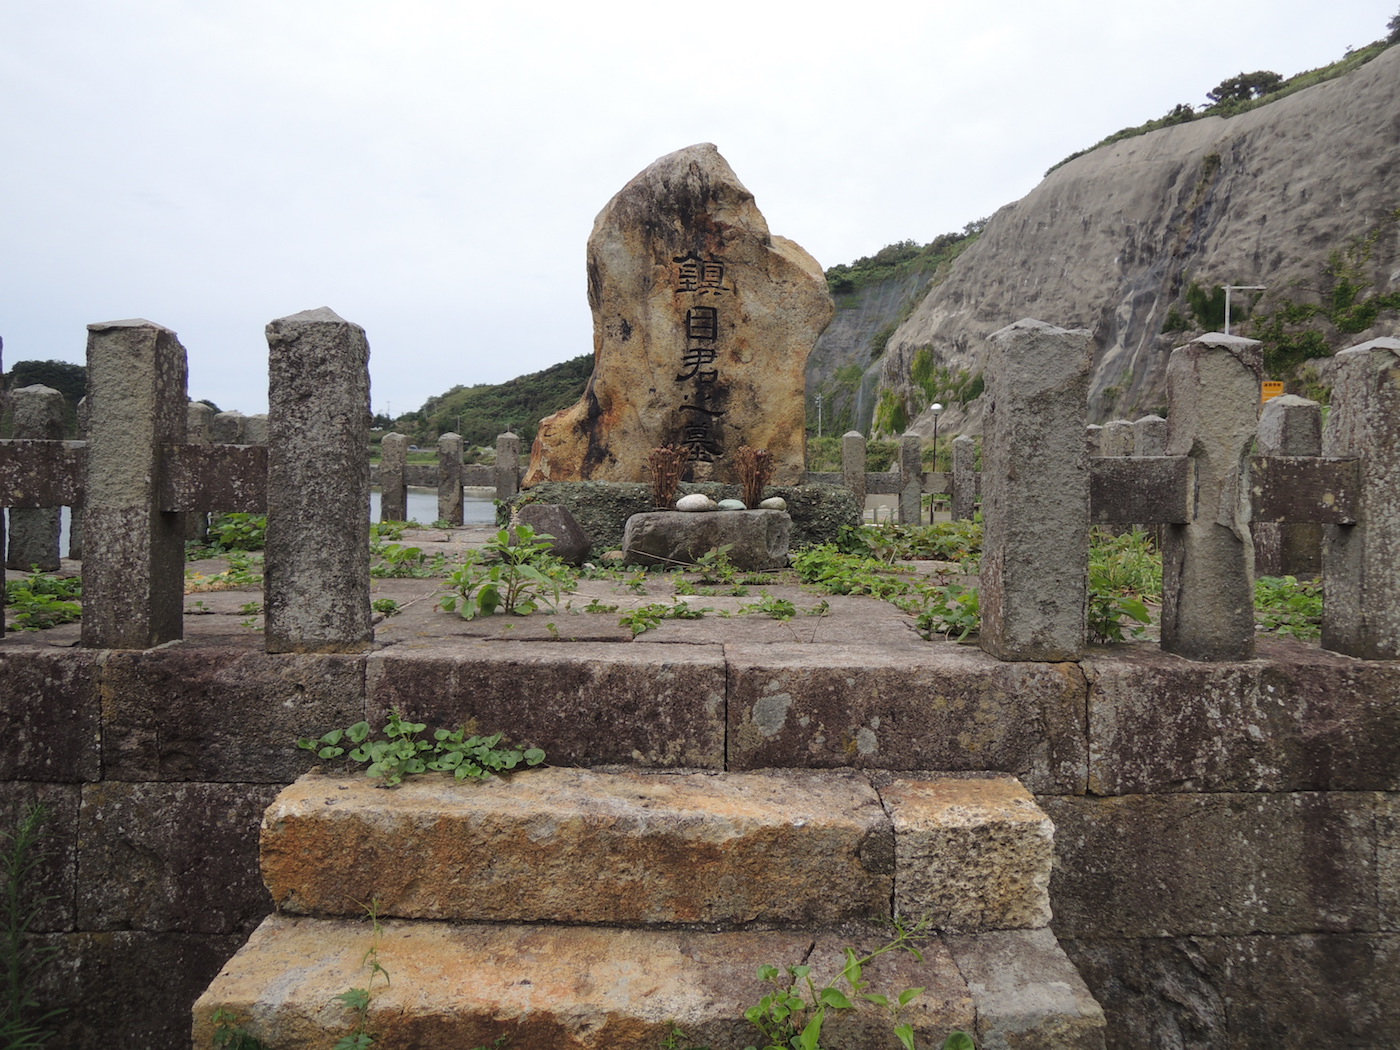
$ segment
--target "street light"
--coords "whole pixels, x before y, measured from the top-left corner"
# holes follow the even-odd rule
[[[1262,291],[1266,290],[1266,286],[1227,286],[1224,287],[1225,297],[1225,306],[1224,327],[1223,334],[1229,335],[1230,331],[1230,311],[1231,292],[1235,290],[1257,290]]]
[[[929,406],[929,410],[933,415],[934,426],[933,433],[934,463],[935,469],[937,468],[938,454],[938,429],[939,417],[944,408],[943,404],[935,402]]]

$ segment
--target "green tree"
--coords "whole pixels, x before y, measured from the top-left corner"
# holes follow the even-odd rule
[[[1388,35],[1386,39],[1387,44],[1391,44],[1400,43],[1400,13],[1398,13],[1387,23]]]
[[[1283,77],[1275,71],[1262,70],[1249,73],[1243,73],[1223,81],[1206,94],[1213,105],[1236,101],[1247,101],[1253,98],[1258,98],[1277,90],[1283,83]]]

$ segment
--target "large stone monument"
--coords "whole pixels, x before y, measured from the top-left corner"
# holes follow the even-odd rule
[[[646,481],[649,451],[664,445],[684,445],[692,451],[691,478],[736,481],[731,458],[742,444],[770,451],[774,460],[773,484],[798,484],[804,471],[805,363],[835,310],[820,265],[797,244],[771,234],[753,199],[713,144],[699,144],[662,157],[630,181],[599,214],[588,243],[588,295],[594,321],[594,371],[581,401],[541,422],[524,484],[576,480]]]

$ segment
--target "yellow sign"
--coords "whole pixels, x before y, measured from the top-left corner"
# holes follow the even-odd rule
[[[1266,402],[1276,397],[1283,395],[1285,384],[1281,381],[1263,381],[1261,384],[1261,403]]]

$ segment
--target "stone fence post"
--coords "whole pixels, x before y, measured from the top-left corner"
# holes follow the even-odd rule
[[[7,568],[26,571],[36,567],[49,573],[60,568],[61,507],[28,508],[15,508],[10,511],[10,532],[5,563]],[[58,390],[42,385],[34,385],[14,390],[11,395],[14,437],[18,439],[60,440],[64,438],[64,397]]]
[[[1382,338],[1336,353],[1332,406],[1323,440],[1324,456],[1360,458],[1361,488],[1360,508],[1356,525],[1326,525],[1323,549],[1324,589],[1323,647],[1363,659],[1400,659],[1400,339]]]
[[[898,501],[899,522],[903,524],[919,524],[921,520],[922,483],[921,440],[917,434],[907,433],[900,438],[898,466],[900,485]]]
[[[953,520],[971,520],[975,514],[977,489],[976,460],[976,448],[974,440],[969,435],[959,435],[952,443],[952,463],[953,469],[951,515]]]
[[[1264,456],[1318,457],[1322,450],[1322,409],[1317,402],[1292,395],[1283,395],[1272,399],[1263,406],[1257,429],[1257,455]],[[1286,523],[1255,521],[1252,525],[1256,575],[1289,575],[1313,577],[1321,573],[1322,525],[1310,522]]]
[[[867,450],[865,437],[857,431],[850,431],[842,436],[842,469],[843,484],[853,495],[863,522],[867,486],[866,477]]]
[[[1154,414],[1142,417],[1133,424],[1134,432],[1134,442],[1133,455],[1141,457],[1151,456],[1156,457],[1165,456],[1168,427],[1167,420]]]
[[[163,443],[183,443],[188,412],[186,353],[173,331],[142,319],[88,325],[87,366],[89,420],[84,489],[84,587],[81,644],[87,648],[148,649],[183,636],[184,544],[183,514],[160,510],[159,487]]]
[[[463,441],[460,435],[453,433],[440,435],[438,443],[438,491],[437,514],[438,520],[448,522],[454,525],[461,525],[464,519],[463,498],[463,474],[462,469]]]
[[[267,327],[269,350],[269,433],[267,487],[268,522],[265,561],[266,626],[264,643],[268,652],[359,652],[369,649],[373,638],[370,603],[369,549],[366,535],[369,513],[369,349],[364,331],[324,307],[272,321]]]
[[[1084,426],[1092,346],[1088,331],[1066,330],[1027,318],[994,333],[986,369],[988,406],[984,417],[983,466],[984,549],[981,566],[981,647],[998,659],[1049,661],[1076,660],[1085,642],[1090,483]]]
[[[241,412],[235,410],[216,412],[211,423],[210,438],[211,443],[218,444],[244,444],[244,431],[247,417]]]
[[[215,411],[210,405],[196,401],[190,401],[187,406],[187,417],[186,440],[189,444],[205,446],[212,444],[212,434]],[[207,539],[208,532],[209,514],[205,511],[186,512],[186,539],[201,542]]]
[[[407,490],[406,475],[408,439],[406,435],[392,432],[384,435],[381,441],[381,455],[379,473],[379,483],[381,491],[380,521],[407,521]]]
[[[496,459],[494,472],[497,500],[507,500],[519,493],[521,451],[520,438],[512,432],[507,431],[496,438]]]
[[[84,517],[82,501],[80,498],[70,509],[68,558],[75,560],[81,560],[83,556],[83,521]],[[88,439],[89,423],[89,402],[86,396],[79,400],[77,407],[77,435],[79,440],[84,442]]]
[[[1191,458],[1195,471],[1194,504],[1189,522],[1168,526],[1163,533],[1163,603],[1161,619],[1161,648],[1195,660],[1240,660],[1252,658],[1254,647],[1253,586],[1253,544],[1249,526],[1248,456],[1255,437],[1262,355],[1258,341],[1211,333],[1173,351],[1166,371],[1170,406],[1167,454]]]

